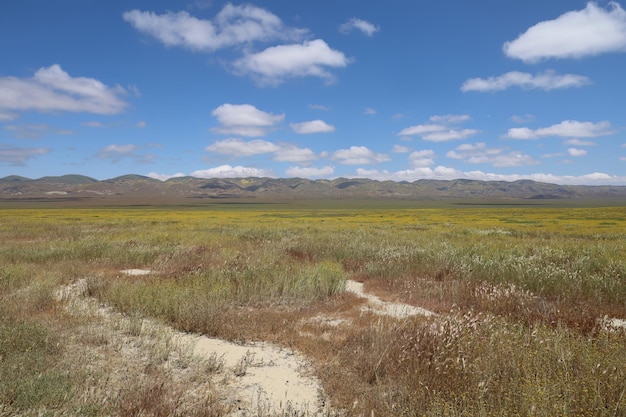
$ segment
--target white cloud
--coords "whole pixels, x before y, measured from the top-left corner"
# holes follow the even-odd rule
[[[586,7],[582,10],[568,12],[552,20],[543,21],[531,27],[514,40],[503,45],[504,52],[508,57],[520,59],[526,62],[533,62],[549,58],[578,58],[610,52],[626,51],[626,13],[616,1],[610,1],[608,9],[603,9],[594,2],[588,2]]]
[[[430,121],[436,123],[449,125],[450,124],[456,124],[464,122],[471,120],[470,116],[465,114],[457,115],[449,114],[447,115],[434,115],[429,118]]]
[[[143,121],[138,121],[135,126],[139,128],[145,128],[147,126],[147,122]]]
[[[479,130],[473,129],[459,129],[452,126],[472,119],[469,115],[452,115],[436,115],[429,118],[430,123],[412,126],[403,129],[397,134],[400,136],[408,136],[419,135],[424,140],[434,142],[440,142],[464,139],[480,132]]]
[[[185,175],[184,173],[168,174],[160,174],[155,172],[151,172],[147,174],[146,175],[146,176],[151,178],[156,179],[163,181],[165,181],[171,178],[175,178],[184,177]]]
[[[235,178],[258,177],[274,177],[273,171],[269,170],[251,167],[223,165],[217,167],[201,170],[193,171],[190,175],[197,178]]]
[[[241,156],[249,156],[270,153],[277,151],[279,147],[273,143],[262,140],[245,141],[240,139],[232,138],[218,141],[211,145],[206,147],[205,150],[211,152],[240,157]]]
[[[377,26],[364,20],[357,18],[351,18],[351,19],[339,26],[339,31],[342,33],[347,34],[351,32],[356,29],[361,31],[366,35],[370,37],[381,29]]]
[[[548,71],[535,75],[528,73],[516,71],[512,71],[497,77],[490,77],[486,79],[478,78],[472,78],[465,81],[461,87],[461,91],[465,92],[472,91],[486,92],[497,91],[501,91],[516,86],[525,89],[540,89],[548,91],[556,89],[560,89],[576,87],[580,87],[592,83],[588,77],[574,74],[557,75],[554,71]]]
[[[455,140],[460,140],[465,139],[476,134],[481,131],[474,129],[450,129],[446,131],[441,131],[429,133],[422,135],[422,139],[427,141],[436,142],[441,142]]]
[[[374,109],[370,107],[366,107],[364,111],[364,114],[367,115],[376,115],[377,113],[376,109]]]
[[[277,161],[298,162],[301,163],[308,162],[319,159],[319,156],[312,151],[311,149],[307,148],[300,148],[293,145],[281,145],[275,152],[274,160]]]
[[[327,133],[335,131],[335,127],[326,123],[322,120],[319,119],[300,123],[291,123],[290,126],[295,133],[302,134],[323,133]]]
[[[551,136],[575,138],[585,138],[611,135],[615,133],[611,128],[611,124],[607,121],[603,121],[595,123],[591,122],[582,122],[574,120],[566,120],[558,124],[553,125],[549,127],[536,129],[534,130],[526,127],[509,129],[506,137],[513,139],[538,139],[542,137],[547,137]]]
[[[220,49],[258,41],[268,41],[280,39],[298,39],[305,35],[308,31],[285,27],[278,17],[264,9],[251,5],[233,5],[229,3],[217,14],[213,20],[205,20],[194,17],[185,11],[176,13],[170,12],[160,15],[153,12],[134,10],[123,13],[123,18],[136,29],[157,39],[167,46],[179,46],[195,51],[211,52]]]
[[[291,177],[307,178],[322,177],[328,177],[334,173],[334,168],[329,166],[321,167],[323,168],[307,167],[299,167],[291,167],[286,170],[286,174]]]
[[[36,148],[24,147],[15,147],[10,145],[0,144],[0,163],[5,163],[14,166],[25,166],[27,161],[40,155],[45,155],[49,153],[51,149],[40,147]]]
[[[212,131],[223,134],[231,134],[252,137],[264,136],[270,132],[275,124],[283,120],[285,116],[284,114],[276,115],[262,111],[253,106],[248,104],[238,105],[229,104],[228,103],[220,106],[213,110],[212,115],[216,117],[221,126],[211,129]]]
[[[118,114],[127,107],[127,103],[120,98],[127,93],[121,86],[109,87],[94,78],[72,77],[57,64],[48,67],[39,69],[32,78],[0,77],[0,110],[54,112],[60,111],[93,113],[100,114]]]
[[[334,152],[333,159],[338,161],[343,164],[350,165],[355,165],[374,164],[389,161],[390,159],[387,155],[374,152],[363,146],[352,146],[348,149],[342,149]]]
[[[434,159],[435,155],[434,151],[430,150],[421,150],[412,152],[409,156],[409,160],[412,167],[416,168],[427,167],[431,166],[435,164]]]
[[[446,155],[448,158],[461,160],[470,164],[490,164],[496,167],[511,167],[535,165],[540,164],[533,157],[522,152],[518,151],[513,151],[505,153],[503,148],[489,148],[485,142],[479,142],[475,144],[463,144],[450,151]]]
[[[567,151],[570,156],[577,157],[584,156],[588,154],[587,150],[575,148],[568,148]]]
[[[244,157],[265,154],[273,154],[273,160],[285,162],[297,162],[302,163],[317,160],[326,154],[318,155],[308,148],[300,148],[294,145],[288,144],[282,144],[278,145],[264,140],[256,140],[246,141],[234,138],[230,138],[220,141],[218,141],[205,148],[206,151],[237,157]]]
[[[321,38],[299,44],[280,45],[268,48],[258,53],[249,53],[234,62],[233,66],[237,72],[243,75],[252,75],[260,84],[271,85],[277,85],[283,82],[288,78],[312,76],[322,78],[329,82],[333,80],[333,76],[327,68],[341,68],[347,66],[350,61],[342,52],[331,49]]]
[[[429,133],[443,131],[447,129],[446,126],[435,124],[424,124],[422,125],[417,125],[408,127],[401,130],[398,134],[400,136],[406,136],[421,135]]]

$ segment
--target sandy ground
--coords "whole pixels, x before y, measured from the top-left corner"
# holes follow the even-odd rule
[[[395,303],[383,301],[378,297],[364,292],[363,284],[349,279],[346,283],[346,291],[352,292],[358,296],[367,300],[367,304],[362,307],[362,311],[369,311],[378,314],[386,315],[400,319],[418,315],[427,316],[432,316],[436,315],[435,313],[426,309],[402,303]]]

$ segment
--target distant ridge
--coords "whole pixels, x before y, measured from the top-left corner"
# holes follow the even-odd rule
[[[68,174],[69,175],[57,176],[48,176],[40,178],[34,181],[45,183],[53,183],[73,185],[87,184],[91,183],[98,182],[96,179],[82,175]]]
[[[0,200],[91,199],[95,198],[124,197],[140,199],[154,198],[169,199],[194,199],[189,201],[232,198],[291,199],[311,199],[320,198],[343,199],[393,199],[416,200],[459,199],[484,199],[572,200],[583,199],[622,199],[626,202],[626,186],[569,186],[538,182],[530,180],[507,181],[484,181],[464,179],[448,180],[421,179],[413,182],[380,181],[360,178],[343,178],[314,180],[299,178],[220,178],[206,179],[191,177],[177,177],[162,181],[142,175],[130,174],[101,181],[82,175],[51,176],[35,179],[12,175],[0,179]]]

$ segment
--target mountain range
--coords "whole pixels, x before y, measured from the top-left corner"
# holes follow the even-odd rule
[[[304,199],[388,199],[411,200],[472,199],[494,200],[509,199],[547,200],[612,199],[626,199],[626,186],[608,186],[561,185],[525,180],[511,182],[499,181],[483,181],[463,179],[449,180],[431,180],[425,179],[409,182],[378,181],[369,179],[357,179],[339,178],[331,180],[322,179],[314,180],[298,178],[222,178],[204,179],[192,177],[178,177],[163,181],[140,175],[126,175],[101,181],[83,175],[67,175],[34,179],[12,175],[0,179],[0,200],[26,201],[95,200],[120,198],[147,199],[170,199],[195,201],[205,199]]]

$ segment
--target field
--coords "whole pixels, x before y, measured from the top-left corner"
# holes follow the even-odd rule
[[[198,365],[186,350],[144,325],[149,320],[180,330],[244,344],[264,340],[299,352],[309,360],[322,385],[327,414],[355,416],[626,416],[626,330],[611,319],[626,319],[626,206],[599,207],[424,205],[415,208],[409,203],[362,202],[294,202],[279,204],[214,204],[170,207],[42,208],[0,208],[0,415],[177,415],[220,416],[235,413],[233,405],[222,401],[214,375],[219,373],[219,360]],[[120,315],[116,342],[94,315],[70,314],[58,290],[83,278],[86,285],[84,294]],[[437,314],[398,319],[362,310],[364,300],[344,290],[347,280],[362,282],[366,291],[383,299],[425,308]],[[144,348],[140,363],[123,376],[117,367],[130,348]],[[133,267],[152,272],[139,276],[119,273]],[[306,414],[292,409],[287,415]]]

